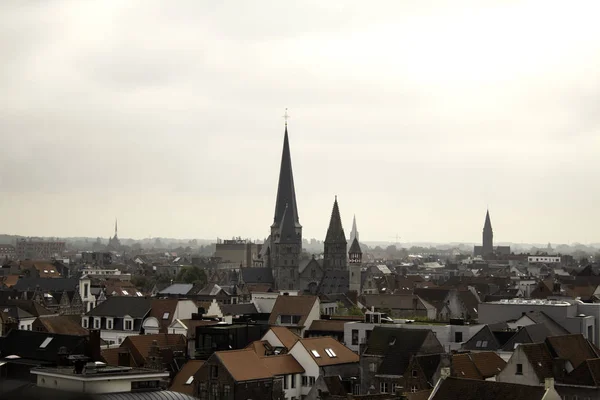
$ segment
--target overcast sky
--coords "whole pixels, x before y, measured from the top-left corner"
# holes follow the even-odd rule
[[[272,223],[286,107],[290,112],[289,131],[300,218],[306,238],[324,238],[334,198],[337,194],[347,234],[356,213],[361,240],[444,241],[480,241],[486,208],[490,209],[496,241],[522,242],[599,242],[600,202],[600,1],[587,1],[320,1],[77,0],[31,1],[7,0],[0,2],[0,232],[13,234],[55,236],[109,236],[118,217],[121,237],[160,236],[186,238],[244,237],[265,238]]]

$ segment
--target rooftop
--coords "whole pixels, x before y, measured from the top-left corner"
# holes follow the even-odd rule
[[[143,368],[137,368],[117,366],[110,366],[103,364],[100,365],[96,365],[96,367],[88,370],[84,369],[83,373],[79,374],[75,372],[75,368],[71,367],[41,368],[35,368],[31,369],[31,374],[42,375],[61,375],[67,377],[73,377],[73,379],[79,379],[81,380],[91,378],[111,376],[113,380],[116,376],[154,375],[157,377],[167,377],[169,372],[163,372],[151,369]]]

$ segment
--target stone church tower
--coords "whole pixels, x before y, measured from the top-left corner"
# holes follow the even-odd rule
[[[299,222],[292,168],[288,131],[286,122],[277,194],[274,219],[270,229],[271,233],[265,245],[263,256],[267,267],[272,267],[275,287],[280,290],[291,289],[298,289],[298,277],[299,259],[302,248],[302,227]]]
[[[362,257],[362,253],[359,242],[357,237],[355,237],[351,244],[349,251],[349,291],[356,291],[359,295],[361,292],[361,275]]]
[[[332,270],[347,270],[347,243],[344,231],[342,226],[339,208],[336,195],[334,202],[329,225],[324,244],[324,251],[323,268],[325,271]]]

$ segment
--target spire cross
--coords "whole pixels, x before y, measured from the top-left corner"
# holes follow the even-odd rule
[[[287,127],[288,120],[290,117],[288,113],[288,109],[286,107],[285,112],[283,118],[284,118],[286,127]]]

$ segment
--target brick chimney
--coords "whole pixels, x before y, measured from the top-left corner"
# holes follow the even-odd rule
[[[101,343],[100,330],[94,329],[89,329],[88,348],[88,355],[92,361],[101,361],[102,358],[101,353]]]

